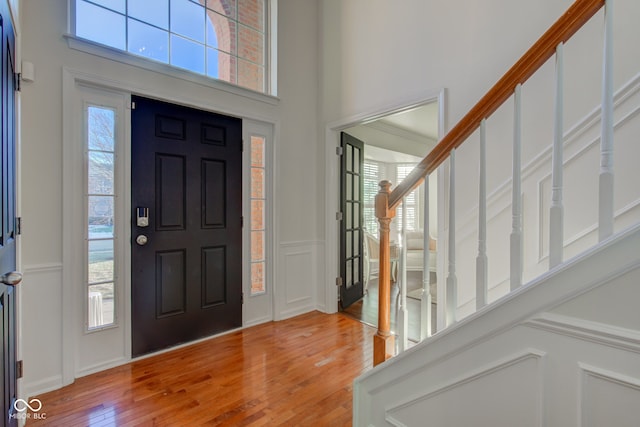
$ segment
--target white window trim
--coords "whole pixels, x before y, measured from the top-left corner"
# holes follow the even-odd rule
[[[275,249],[274,228],[275,221],[274,208],[274,163],[274,130],[272,124],[246,119],[243,122],[243,138],[244,142],[243,163],[243,213],[244,220],[243,237],[243,290],[244,294],[243,317],[243,326],[250,326],[274,320]],[[265,287],[265,292],[251,295],[251,201],[251,136],[263,137],[265,141],[265,178],[264,189],[265,205],[264,209],[265,235],[264,247],[265,253],[265,269],[264,273]]]
[[[64,352],[63,357],[62,384],[66,385],[72,383],[76,377],[124,363],[130,360],[130,314],[129,299],[123,296],[130,294],[130,247],[125,243],[130,241],[130,229],[124,225],[130,216],[129,167],[129,115],[127,108],[130,98],[126,92],[114,91],[85,84],[74,78],[65,70],[63,81],[63,166],[63,334],[62,339]],[[88,309],[86,219],[86,108],[88,104],[104,106],[116,110],[116,126],[115,193],[116,197],[114,233],[118,237],[114,241],[114,260],[116,267],[114,274],[114,291],[116,295],[114,318],[114,324],[88,330]],[[91,335],[96,339],[101,334],[121,344],[118,356],[93,366],[80,366],[80,353]]]
[[[159,62],[118,49],[107,46],[79,37],[75,36],[75,0],[67,0],[67,8],[68,14],[67,21],[67,33],[63,35],[67,41],[69,48],[82,52],[98,56],[125,64],[199,84],[271,105],[276,105],[280,102],[277,93],[277,31],[272,31],[272,28],[277,28],[277,0],[267,0],[266,11],[268,27],[265,32],[266,45],[265,50],[265,56],[268,61],[265,67],[265,82],[268,93],[264,93],[234,85],[230,83]]]
[[[266,221],[269,242],[266,251],[268,276],[266,280],[271,284],[271,293],[261,295],[269,314],[251,319],[252,304],[244,304],[243,309],[244,327],[273,320],[275,315],[277,272],[275,267],[277,250],[277,192],[275,187],[277,142],[280,131],[280,123],[277,117],[259,108],[243,108],[228,112],[221,107],[186,97],[182,91],[170,89],[152,92],[127,80],[119,80],[103,75],[85,72],[64,67],[62,71],[63,91],[63,230],[72,230],[77,221],[83,221],[82,194],[82,164],[83,152],[80,145],[82,118],[74,114],[79,104],[77,85],[87,86],[121,94],[127,98],[124,120],[125,131],[124,156],[124,214],[123,221],[127,224],[131,221],[130,184],[131,145],[130,136],[131,122],[129,94],[133,93],[208,111],[243,117],[243,131],[251,129],[250,124],[266,126],[271,143],[267,145],[266,159],[267,173],[266,191],[268,195]],[[78,342],[80,334],[88,336],[93,334],[82,334],[81,304],[78,285],[83,267],[76,254],[78,250],[78,239],[82,242],[82,231],[79,227],[79,236],[63,231],[63,267],[62,274],[63,286],[62,385],[69,385],[75,380]],[[124,254],[124,315],[121,324],[124,328],[124,359],[111,360],[107,363],[96,367],[93,372],[126,363],[131,360],[131,299],[125,296],[131,295],[131,246],[125,242],[131,242],[131,228],[125,225],[123,239],[125,243]],[[243,179],[243,189],[250,177],[244,174]],[[244,302],[255,300],[247,298]]]
[[[84,330],[86,334],[95,333],[112,328],[118,328],[123,319],[122,298],[124,289],[123,282],[125,275],[123,267],[124,263],[124,232],[123,220],[119,217],[127,212],[123,208],[124,195],[123,157],[125,134],[124,118],[125,116],[124,99],[120,99],[120,105],[109,101],[105,102],[102,96],[96,96],[89,100],[85,99],[82,104],[83,120],[83,126],[82,147],[84,156],[83,167],[83,229],[83,263],[84,293],[83,297],[84,303]],[[114,304],[113,323],[98,326],[93,328],[89,328],[88,309],[88,290],[89,286],[88,279],[88,248],[89,244],[88,227],[88,196],[87,192],[88,178],[88,110],[90,106],[107,108],[114,111],[114,203],[114,227],[113,231],[114,261],[113,283],[114,287]]]

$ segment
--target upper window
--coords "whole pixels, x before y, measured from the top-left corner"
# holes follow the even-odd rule
[[[266,73],[267,68],[266,59],[266,0],[75,0],[75,35],[105,45],[147,58],[263,93],[268,92]]]

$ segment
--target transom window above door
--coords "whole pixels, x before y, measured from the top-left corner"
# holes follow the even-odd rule
[[[155,61],[203,75],[262,93],[269,93],[267,54],[267,12],[268,0],[71,0],[75,7],[74,22],[75,36]]]

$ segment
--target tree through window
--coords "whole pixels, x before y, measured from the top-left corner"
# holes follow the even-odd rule
[[[267,92],[266,77],[266,0],[75,0],[75,35],[79,37],[140,56],[260,92]]]

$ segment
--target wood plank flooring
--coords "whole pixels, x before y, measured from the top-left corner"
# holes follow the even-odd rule
[[[369,282],[368,291],[364,296],[364,298],[348,307],[343,312],[348,315],[367,324],[377,328],[378,317],[378,279],[374,278]],[[421,303],[419,299],[411,298],[407,298],[409,340],[415,343],[419,342],[420,338],[420,321]],[[399,295],[400,291],[398,283],[392,282],[391,291],[391,332],[397,335],[397,330]],[[422,287],[422,272],[411,271],[407,273],[407,287],[408,291],[416,290]],[[436,313],[437,307],[435,303],[432,306],[432,333],[436,332]],[[431,277],[432,291],[432,297],[435,296],[435,283],[436,277],[433,273]],[[396,346],[399,344],[396,339]]]
[[[313,312],[287,320],[260,325],[78,379],[72,385],[38,396],[47,419],[27,421],[28,426],[50,425],[67,427],[232,425],[237,426],[350,426],[352,417],[352,383],[354,378],[372,367],[372,339],[375,329],[340,313],[332,315]]]

